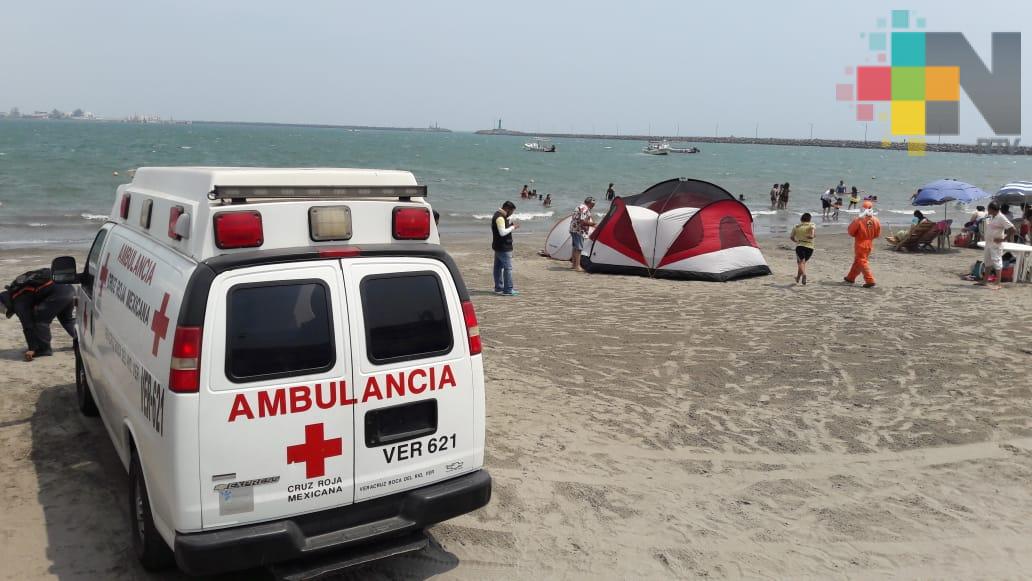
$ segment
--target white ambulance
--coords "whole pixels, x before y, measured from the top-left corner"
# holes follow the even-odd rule
[[[52,264],[57,281],[79,283],[78,404],[85,415],[99,414],[130,477],[129,498],[133,547],[145,567],[155,569],[175,563],[186,573],[205,574],[269,565],[286,577],[319,574],[425,546],[424,527],[483,507],[490,500],[491,478],[483,467],[485,438],[485,390],[477,317],[455,263],[441,247],[425,189],[409,172],[353,169],[294,169],[155,167],[138,169],[131,183],[119,187],[109,221],[101,227],[81,272],[72,257],[60,257]]]

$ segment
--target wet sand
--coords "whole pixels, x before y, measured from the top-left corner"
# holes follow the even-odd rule
[[[964,249],[935,254],[895,254],[879,243],[871,260],[879,283],[876,289],[846,288],[840,282],[852,256],[848,238],[820,233],[807,287],[793,285],[794,259],[789,241],[762,241],[775,276],[719,284],[571,273],[563,263],[537,257],[542,235],[517,236],[517,298],[491,294],[490,252],[484,242],[447,240],[472,292],[484,337],[488,398],[488,467],[495,479],[494,499],[482,510],[432,528],[433,548],[356,571],[346,578],[415,579],[438,575],[444,579],[745,577],[976,578],[1022,577],[1032,570],[1032,391],[1032,284],[987,291],[958,278],[981,253]],[[66,337],[60,337],[56,356],[23,364],[20,328],[14,319],[0,323],[0,464],[8,490],[0,502],[0,579],[178,579],[174,572],[152,577],[135,564],[129,549],[126,478],[100,422],[79,416],[74,407],[73,358]],[[0,279],[49,262],[51,251],[0,252]]]

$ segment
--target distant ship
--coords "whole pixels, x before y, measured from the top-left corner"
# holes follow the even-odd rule
[[[664,140],[662,141],[650,141],[642,150],[643,153],[651,155],[668,155],[671,150],[670,144]]]
[[[701,150],[698,148],[693,146],[686,148],[672,148],[674,147],[669,148],[670,153],[692,154],[699,153]]]
[[[523,144],[523,149],[527,151],[540,152],[546,152],[551,153],[556,152],[556,146],[553,144],[547,143],[549,140],[545,138],[535,138],[531,141]]]

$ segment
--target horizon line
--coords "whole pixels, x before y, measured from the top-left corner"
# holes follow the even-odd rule
[[[187,119],[168,118],[150,122],[134,121],[132,117],[91,119],[87,118],[27,118],[24,113],[20,118],[9,118],[5,111],[0,111],[0,121],[86,121],[98,123],[112,123],[170,125],[197,124],[258,126],[305,127],[303,128],[442,133],[464,133],[478,135],[532,137],[536,136],[575,139],[595,139],[640,141],[661,140],[686,142],[691,141],[702,142],[771,145],[797,145],[851,147],[892,149],[905,148],[911,140],[889,141],[887,147],[884,140],[867,140],[839,137],[754,137],[730,135],[724,136],[642,134],[632,133],[620,133],[614,134],[578,132],[533,132],[503,128],[481,129],[453,129],[442,127],[435,122],[424,127],[406,126],[296,122]],[[931,143],[926,135],[925,146],[927,151],[979,148],[978,142],[941,142]],[[1014,146],[1022,154],[1032,154],[1031,146]],[[1017,138],[1020,143],[1021,136],[1011,136],[1010,139]]]

